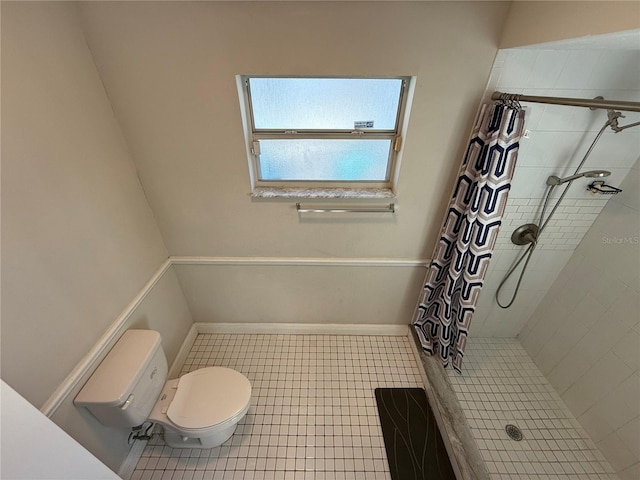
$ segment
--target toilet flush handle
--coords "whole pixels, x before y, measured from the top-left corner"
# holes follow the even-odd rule
[[[130,394],[128,398],[120,408],[122,409],[120,410],[126,410],[129,406],[133,400],[134,396],[133,394]]]

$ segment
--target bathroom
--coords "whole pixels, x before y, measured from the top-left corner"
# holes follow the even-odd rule
[[[637,7],[634,3],[491,2],[295,3],[135,4],[2,4],[3,173],[2,198],[2,378],[116,472],[128,454],[127,432],[104,428],[60,393],[78,390],[95,360],[116,338],[106,336],[115,324],[159,330],[171,364],[195,323],[323,324],[372,324],[407,325],[410,321],[474,115],[488,82],[512,92],[539,87],[550,95],[584,97],[628,93],[640,100],[628,85],[615,83],[632,64],[621,62],[599,71],[602,50],[569,44],[554,57],[539,47],[497,52],[502,49],[584,37],[639,29]],[[392,216],[299,218],[292,201],[252,201],[234,75],[250,72],[348,75],[381,74],[416,75],[417,82],[397,189],[397,212]],[[589,329],[597,326],[588,314],[619,306],[621,315],[637,314],[638,278],[628,278],[629,257],[637,259],[637,230],[628,230],[625,214],[637,220],[637,210],[620,194],[607,202],[608,218],[588,209],[578,213],[602,224],[587,233],[593,244],[582,244],[574,258],[568,250],[542,250],[526,286],[559,274],[551,269],[567,261],[557,280],[566,291],[561,297],[582,309]],[[528,312],[519,303],[504,311],[481,303],[471,336],[512,338],[521,331],[520,340],[551,382],[565,389],[581,359],[545,339],[553,308],[566,315],[568,307],[553,299]],[[530,146],[522,142],[522,160],[575,162],[607,116],[573,107],[531,107]],[[637,142],[634,156],[615,156],[623,164],[591,164],[613,172],[607,181],[621,187],[627,169],[625,192],[637,190]],[[610,345],[601,356],[604,361],[633,366],[638,323]],[[618,446],[612,426],[579,407],[585,425],[605,449]],[[553,93],[550,81],[564,80],[562,67],[575,60],[582,67],[578,80],[604,83],[570,83]],[[598,148],[619,150],[617,138],[638,135],[631,130],[604,138],[591,158],[599,161]],[[515,178],[513,207],[527,207],[531,192],[515,193],[529,182]],[[509,261],[501,250],[493,269],[507,269]],[[543,301],[543,292],[525,292],[521,298]],[[536,69],[557,71],[558,77],[542,78]],[[524,62],[525,71],[510,66],[509,61]],[[583,22],[570,21],[578,11]],[[333,24],[331,36],[322,25]],[[487,280],[500,282],[499,272]],[[559,369],[562,359],[573,362]],[[585,126],[577,131],[565,124]]]

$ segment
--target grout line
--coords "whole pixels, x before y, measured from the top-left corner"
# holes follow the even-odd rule
[[[242,334],[216,333],[198,333],[188,354],[183,369],[183,373],[207,366],[217,365],[233,368],[247,376],[252,384],[252,406],[231,439],[222,446],[212,449],[171,449],[155,438],[148,444],[130,480],[160,480],[164,478],[218,478],[268,480],[295,478],[331,479],[363,478],[374,480],[389,480],[389,471],[373,391],[376,386],[423,386],[420,367],[415,358],[407,335],[408,327],[403,325],[402,335],[384,336],[364,336],[327,334],[267,335],[255,332]]]

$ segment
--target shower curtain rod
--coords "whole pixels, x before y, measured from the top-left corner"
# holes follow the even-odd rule
[[[533,96],[527,95],[506,93],[495,91],[490,98],[493,100],[500,100],[522,102],[544,103],[549,104],[585,107],[596,109],[609,109],[627,111],[640,112],[640,102],[610,100],[606,100],[602,98],[588,99],[560,97]]]

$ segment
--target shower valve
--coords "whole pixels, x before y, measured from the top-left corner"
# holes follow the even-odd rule
[[[524,224],[517,228],[513,233],[511,237],[511,241],[516,245],[523,245],[532,244],[535,246],[537,242],[539,231],[539,227],[535,224]]]

